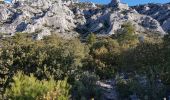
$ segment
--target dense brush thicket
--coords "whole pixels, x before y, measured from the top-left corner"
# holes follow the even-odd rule
[[[109,37],[105,38],[97,37],[93,34],[89,34],[84,44],[78,38],[74,39],[66,40],[55,35],[44,37],[44,39],[37,41],[33,40],[28,34],[19,33],[12,37],[1,40],[0,57],[0,89],[2,94],[0,98],[8,99],[21,100],[36,100],[34,99],[43,100],[66,100],[70,99],[77,100],[88,100],[93,99],[98,100],[102,99],[102,89],[95,83],[99,80],[114,79],[116,80],[116,87],[120,100],[130,98],[130,95],[135,95],[139,98],[143,100],[159,100],[169,95],[168,93],[170,84],[170,39],[169,35],[165,36],[162,40],[158,39],[156,40],[151,37],[147,38],[143,41],[139,41],[138,37],[135,33],[135,29],[128,22],[122,26],[122,28],[116,35]]]

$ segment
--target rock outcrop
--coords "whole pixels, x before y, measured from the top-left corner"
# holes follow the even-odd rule
[[[140,14],[142,14],[150,16],[158,21],[159,21],[160,24],[165,31],[169,32],[170,30],[170,3],[162,4],[156,4],[151,3],[143,5],[142,5],[131,7],[137,10]]]
[[[18,32],[37,33],[37,39],[41,39],[42,37],[46,35],[50,35],[52,33],[60,33],[64,36],[67,35],[67,37],[76,35],[75,32],[71,31],[73,30],[75,26],[73,18],[74,18],[74,15],[70,9],[62,4],[60,0],[17,0],[13,0],[11,5],[1,5],[0,8],[0,21],[1,25],[0,28],[0,32],[11,34]]]
[[[84,15],[86,19],[86,22],[84,26],[79,30],[86,30],[86,32],[98,33],[100,34],[107,35],[111,35],[116,33],[121,27],[121,25],[127,22],[129,22],[133,24],[136,29],[137,33],[145,32],[147,30],[151,31],[155,33],[166,34],[160,25],[158,21],[149,16],[139,14],[137,11],[129,7],[122,3],[118,0],[112,0],[110,4],[102,10],[100,8],[98,9],[88,9],[84,10]]]
[[[126,4],[121,3],[120,0],[113,0],[106,6],[102,5],[98,6],[93,4],[94,3],[87,4],[88,6],[86,7],[86,3],[80,3],[72,4],[68,5],[63,2],[60,0],[12,0],[12,4],[1,4],[0,7],[0,32],[3,33],[10,35],[14,35],[17,32],[22,32],[31,33],[35,35],[36,35],[36,39],[40,39],[44,36],[49,35],[53,33],[57,33],[62,36],[68,38],[78,36],[78,33],[87,33],[87,34],[92,32],[95,33],[105,35],[105,36],[114,34],[115,33],[120,29],[122,24],[126,22],[131,22],[136,28],[137,33],[148,31],[156,32],[161,34],[165,34],[164,30],[163,30],[158,21],[148,16],[139,14],[137,11],[131,8]],[[168,28],[170,20],[168,20],[162,24],[164,26]]]

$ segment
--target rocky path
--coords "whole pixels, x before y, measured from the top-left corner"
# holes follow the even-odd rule
[[[100,87],[104,90],[103,96],[103,100],[118,100],[118,97],[115,86],[115,81],[113,80],[109,80],[104,82],[99,81],[98,83]]]

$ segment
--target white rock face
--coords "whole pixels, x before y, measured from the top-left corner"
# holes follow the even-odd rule
[[[168,32],[170,31],[170,25],[169,27],[170,23],[170,19],[169,21],[170,17],[170,3],[164,4],[154,4],[150,3],[152,4],[141,5],[133,7],[134,8],[141,14],[147,15],[150,16],[158,21],[159,21],[160,24],[165,31]]]
[[[87,34],[92,32],[95,33],[106,36],[114,34],[121,28],[122,24],[126,23],[127,22],[131,22],[134,26],[138,32],[144,32],[147,30],[155,32],[159,32],[161,34],[165,34],[164,30],[163,30],[158,21],[148,16],[139,14],[135,9],[129,8],[127,4],[124,4],[119,1],[121,0],[112,0],[112,2],[107,6],[103,6],[103,10],[98,5],[94,5],[97,7],[89,6],[89,2],[88,4],[84,6],[81,4],[84,7],[74,5],[76,6],[74,7],[69,8],[60,0],[13,0],[11,5],[9,6],[8,6],[4,4],[0,5],[0,32],[8,34],[13,35],[17,32],[24,32],[29,33],[36,34],[36,39],[41,39],[44,37],[42,36],[50,35],[54,33],[58,34],[64,37],[69,38],[73,37],[78,36],[78,32],[80,33]],[[169,29],[169,21],[166,21],[161,25]],[[146,7],[147,11],[148,10],[150,9]]]
[[[125,9],[113,9],[109,7],[110,8],[106,8],[102,11],[92,11],[91,14],[91,16],[89,16],[90,14],[85,14],[86,18],[87,18],[87,22],[85,26],[84,26],[82,30],[87,30],[87,32],[89,32],[101,34],[110,35],[114,34],[120,29],[121,29],[122,24],[129,22],[133,24],[136,29],[136,31],[140,33],[141,32],[145,32],[147,30],[155,32],[162,34],[166,34],[160,25],[159,22],[151,17],[144,15],[139,14],[136,10],[132,9],[125,10]]]
[[[67,34],[68,32],[71,34],[70,32],[75,28],[74,19],[73,21],[74,15],[71,10],[67,7],[63,5],[62,6],[61,0],[13,0],[12,3],[11,7],[0,7],[1,12],[0,13],[0,23],[2,23],[2,26],[0,26],[0,31],[4,33],[10,34],[18,32],[37,33],[38,35],[38,39],[39,39],[46,35],[50,35],[52,33],[58,33]],[[74,34],[75,36],[75,31]]]
[[[7,20],[11,17],[13,13],[4,6],[0,6],[0,13],[1,11],[0,16],[0,22],[3,22]]]

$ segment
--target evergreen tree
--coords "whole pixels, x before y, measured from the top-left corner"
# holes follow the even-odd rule
[[[88,35],[87,40],[88,44],[92,45],[93,44],[96,42],[96,35],[92,33]]]

